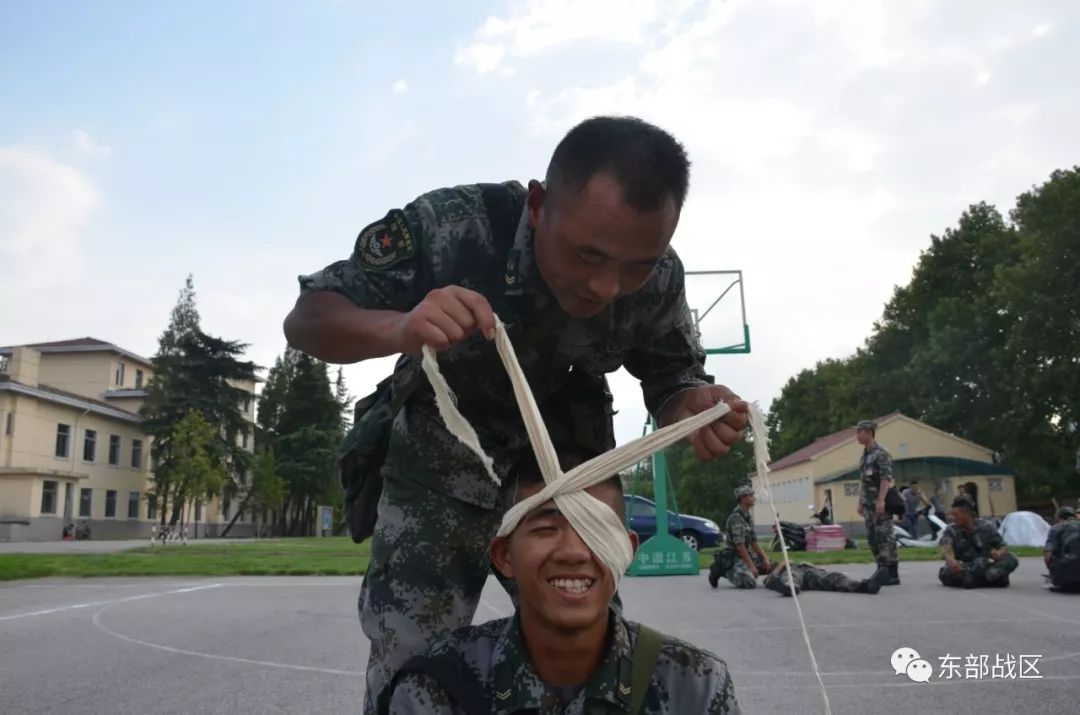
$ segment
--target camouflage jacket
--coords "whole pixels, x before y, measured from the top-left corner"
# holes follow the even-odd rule
[[[1080,558],[1080,520],[1074,519],[1068,519],[1051,527],[1043,551],[1050,554],[1054,559],[1071,558]]]
[[[966,563],[971,563],[977,558],[990,558],[990,552],[1005,545],[1004,540],[992,523],[983,519],[975,519],[974,530],[970,533],[951,523],[945,530],[940,541],[940,547],[952,546],[956,560]]]
[[[633,650],[637,637],[638,624],[625,620],[612,609],[608,651],[592,676],[582,687],[556,690],[544,684],[531,666],[517,615],[461,629],[435,643],[428,655],[460,667],[461,680],[458,687],[487,693],[493,714],[597,715],[628,712]],[[706,715],[741,713],[726,664],[712,653],[665,635],[641,712]],[[393,715],[464,715],[464,711],[434,679],[425,673],[407,672],[400,674],[385,711]]]
[[[890,454],[876,442],[864,449],[859,468],[861,489],[859,497],[864,508],[874,507],[880,491],[880,482],[883,478],[892,481],[892,462]]]
[[[596,316],[578,321],[564,313],[542,279],[533,255],[533,232],[528,223],[525,186],[515,181],[498,184],[478,184],[439,189],[425,194],[362,230],[349,257],[299,279],[301,291],[337,291],[364,309],[410,311],[433,289],[456,284],[483,294],[502,320],[554,441],[593,444],[602,451],[614,447],[611,396],[604,376],[623,367],[640,380],[646,408],[655,416],[668,398],[681,390],[714,382],[704,369],[705,353],[696,335],[685,296],[683,263],[670,248],[640,291],[618,299]],[[423,382],[395,419],[385,460],[387,468],[472,504],[493,509],[499,489],[486,477],[473,452],[448,434],[436,409],[431,390],[419,369],[419,356],[403,355],[397,361],[392,389],[401,389],[418,374]],[[459,409],[475,428],[500,477],[530,446],[510,383],[494,344],[476,333],[439,356],[440,368],[456,396]],[[351,434],[342,448],[348,451]]]
[[[739,543],[749,548],[751,544],[757,541],[757,536],[755,531],[752,513],[737,506],[729,516],[726,522],[725,529],[728,548],[734,548]]]

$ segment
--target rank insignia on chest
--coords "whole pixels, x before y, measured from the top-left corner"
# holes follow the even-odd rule
[[[505,282],[507,286],[514,286],[517,281],[517,275],[519,255],[518,251],[510,251],[506,265]]]
[[[389,212],[385,218],[369,225],[362,230],[355,244],[355,252],[358,260],[365,267],[376,269],[386,269],[403,260],[413,257],[416,252],[415,242],[403,212],[397,208]]]

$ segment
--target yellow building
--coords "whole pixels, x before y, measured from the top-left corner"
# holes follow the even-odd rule
[[[149,360],[111,344],[91,338],[0,348],[0,541],[61,540],[65,524],[89,525],[93,539],[146,538],[162,517],[152,492],[151,438],[143,432],[138,411],[147,395],[146,388],[154,373]],[[188,538],[217,535],[230,519],[227,506],[216,500],[207,505],[189,504],[185,510]],[[249,420],[254,422],[255,384],[238,385],[251,394],[241,406]],[[242,515],[229,535],[243,536],[251,533],[250,515]],[[244,447],[254,450],[253,440],[249,436]]]
[[[947,511],[960,486],[971,483],[976,487],[979,516],[1002,516],[1016,509],[1015,477],[1011,469],[996,461],[992,450],[935,428],[898,412],[877,419],[876,441],[892,456],[895,486],[900,490],[916,481],[928,499],[939,487],[943,506]],[[853,427],[819,438],[809,445],[770,463],[769,479],[780,520],[804,523],[826,503],[831,504],[835,523],[844,525],[850,533],[862,534],[864,521],[856,512],[859,492],[859,466],[864,447],[856,441],[856,431]],[[773,520],[767,499],[762,496],[756,476],[753,485],[759,496],[754,512],[755,524],[768,531]]]

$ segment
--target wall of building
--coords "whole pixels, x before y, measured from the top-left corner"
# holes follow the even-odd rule
[[[94,399],[100,399],[104,390],[109,389],[112,381],[110,370],[112,356],[104,351],[91,353],[46,353],[42,355],[38,373],[38,383]]]

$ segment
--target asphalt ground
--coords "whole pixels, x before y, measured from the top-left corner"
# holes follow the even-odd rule
[[[368,647],[355,614],[360,578],[318,577],[40,580],[0,583],[0,712],[10,715],[26,713],[242,713],[359,712]],[[968,591],[945,589],[936,582],[937,563],[901,563],[902,584],[871,595],[806,592],[799,600],[833,713],[1076,713],[1080,674],[1080,598],[1046,590],[1040,560],[1023,558],[1009,588]],[[726,660],[733,674],[737,695],[745,713],[824,713],[822,694],[812,671],[793,600],[767,590],[737,591],[724,582],[715,590],[700,576],[625,578],[621,590],[628,616],[711,650]],[[915,682],[890,666],[891,655],[900,647],[913,647],[932,667],[930,682]],[[510,601],[494,579],[485,590],[476,618],[478,623],[510,613]],[[870,565],[836,567],[856,578],[870,574]],[[979,658],[987,655],[985,673]]]

